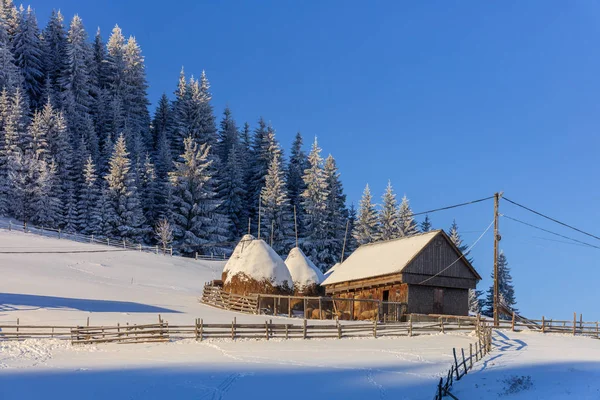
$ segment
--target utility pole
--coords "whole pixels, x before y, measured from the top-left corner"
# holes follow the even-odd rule
[[[497,327],[499,326],[499,314],[498,310],[499,302],[499,292],[498,269],[498,247],[501,237],[498,232],[499,226],[499,201],[502,196],[502,192],[500,193],[495,193],[494,198],[494,265],[494,289],[493,308],[493,312],[494,326]]]

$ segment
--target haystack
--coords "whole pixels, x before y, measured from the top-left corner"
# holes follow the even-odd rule
[[[285,262],[293,280],[295,293],[308,296],[321,295],[320,285],[324,279],[324,275],[304,253],[299,247],[295,247],[290,252]]]
[[[290,294],[293,280],[284,262],[274,250],[261,239],[257,239],[250,235],[245,235],[236,247],[231,257],[225,266],[222,275],[225,291],[242,295],[254,293],[262,294]]]

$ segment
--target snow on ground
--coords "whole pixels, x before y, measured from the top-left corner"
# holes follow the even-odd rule
[[[171,343],[85,346],[72,346],[68,341],[48,340],[27,340],[23,342],[0,342],[0,399],[158,399],[338,399],[431,399],[439,377],[445,375],[452,361],[452,347],[467,347],[476,340],[470,335],[440,334],[414,337],[307,340],[238,340],[180,341]],[[18,317],[22,323],[82,325],[89,316],[91,324],[155,322],[159,313],[169,322],[191,324],[196,317],[208,322],[230,322],[234,316],[241,322],[264,322],[267,317],[233,313],[202,305],[197,300],[205,282],[219,277],[224,263],[200,261],[128,251],[116,253],[111,247],[84,244],[0,230],[0,323],[13,323]],[[504,398],[598,399],[600,392],[600,340],[547,334],[502,332],[494,333],[496,350],[455,386],[453,392],[460,400]],[[39,253],[45,251],[63,251],[59,254]],[[98,250],[111,252],[69,253]]]
[[[544,334],[537,332],[513,332],[504,330],[493,332],[494,350],[483,362],[474,367],[474,371],[454,385],[452,393],[460,399],[600,399],[600,340],[590,338],[556,334]]]

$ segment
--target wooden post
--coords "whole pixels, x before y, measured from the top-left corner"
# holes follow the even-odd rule
[[[480,336],[480,313],[477,314],[476,329],[476,334],[479,338]]]
[[[498,268],[498,251],[500,236],[498,232],[499,218],[499,202],[501,195],[500,193],[495,193],[494,196],[494,258],[493,267],[494,265],[494,285],[493,308],[493,314],[494,326],[497,327],[499,326],[499,314],[498,310],[499,302],[499,291]]]
[[[411,337],[412,337],[412,314],[409,314],[409,319],[408,336]]]
[[[173,248],[171,245],[170,251],[170,255],[172,258],[173,254]]]
[[[307,301],[305,297],[303,300],[304,319],[305,318],[306,320],[307,316]]]
[[[124,238],[123,241],[123,248],[126,248],[126,242]]]
[[[596,323],[596,332],[597,338],[600,338],[599,331],[599,324],[597,320]]]
[[[287,324],[285,324],[285,338],[287,341],[288,337],[289,329],[289,325]]]
[[[515,329],[515,313],[513,310],[512,317],[511,329],[514,333]]]
[[[377,321],[375,318],[373,321],[373,337],[376,338],[377,336]]]
[[[436,400],[441,400],[443,396],[442,391],[443,378],[440,378],[440,380],[438,384],[438,390]]]
[[[303,324],[303,339],[306,339],[307,337],[307,321],[308,320],[304,319]]]
[[[268,323],[269,322],[265,321],[265,336],[266,340],[269,340],[269,328]]]
[[[58,232],[58,239],[61,239],[61,230],[59,227]]]
[[[203,339],[203,319],[201,319],[200,322],[200,341],[204,340]]]
[[[542,325],[541,329],[542,333],[545,333],[545,318],[546,317],[542,316]]]
[[[467,369],[465,355],[464,350],[462,347],[461,350],[463,361],[464,373],[466,376],[467,372]]]
[[[453,353],[455,362],[455,366],[456,376],[457,381],[460,380],[460,377],[458,369],[458,362],[456,354],[456,350],[457,349],[453,348]]]
[[[580,326],[582,336],[584,332],[583,325],[583,321],[582,314],[580,314]]]
[[[139,251],[142,252],[142,245],[141,244],[137,245],[139,246]]]
[[[576,322],[577,314],[575,311],[574,315],[573,324],[573,334],[575,337],[576,333]]]
[[[235,338],[235,331],[236,317],[234,317],[232,324],[232,333],[231,331],[232,336],[232,340],[236,339]]]
[[[199,331],[199,320],[197,317],[195,320],[194,332],[195,334],[195,340],[198,341]]]
[[[474,344],[470,343],[470,369],[472,369],[473,365],[473,345]]]
[[[89,324],[90,319],[88,315],[87,320],[87,327],[91,326]]]
[[[195,260],[198,260],[198,253],[196,250],[195,255]]]
[[[440,332],[443,333],[444,333],[444,326],[443,317],[439,317],[440,323]]]
[[[16,329],[17,335],[17,340],[19,337],[19,333],[18,335],[19,329],[19,318],[17,318],[17,325]]]
[[[288,297],[288,317],[290,318],[292,317],[292,313],[291,302],[292,298],[290,297]]]
[[[342,337],[342,325],[338,322],[340,321],[337,321],[338,337],[338,339],[341,339]]]
[[[158,245],[156,245],[155,248],[155,252],[158,256],[159,249],[158,251]]]
[[[475,342],[475,352],[476,362],[479,361],[478,348],[478,344],[479,343]]]
[[[277,298],[275,296],[273,299],[273,315],[277,315],[277,307],[276,302]]]

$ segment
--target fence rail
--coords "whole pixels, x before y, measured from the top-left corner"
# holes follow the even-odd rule
[[[200,302],[223,309],[255,314],[260,314],[293,317],[305,319],[334,320],[378,320],[386,322],[395,322],[406,321],[407,309],[407,304],[398,302],[385,302],[373,299],[361,299],[326,297],[293,296],[266,294],[250,294],[245,296],[226,292],[220,287],[206,282]]]
[[[477,329],[477,323],[474,318],[441,316],[431,317],[409,314],[407,322],[344,322],[337,321],[327,324],[315,323],[305,319],[300,323],[275,323],[271,320],[260,323],[237,323],[235,317],[231,323],[205,323],[203,319],[196,319],[192,325],[170,325],[159,316],[159,323],[142,325],[124,324],[89,326],[73,326],[22,325],[18,323],[14,325],[0,325],[0,341],[13,340],[22,340],[34,338],[52,338],[70,341],[74,344],[159,342],[182,339],[195,339],[199,341],[207,339],[220,338],[243,339],[298,339],[364,337],[411,336],[443,332],[458,331],[470,332]]]

